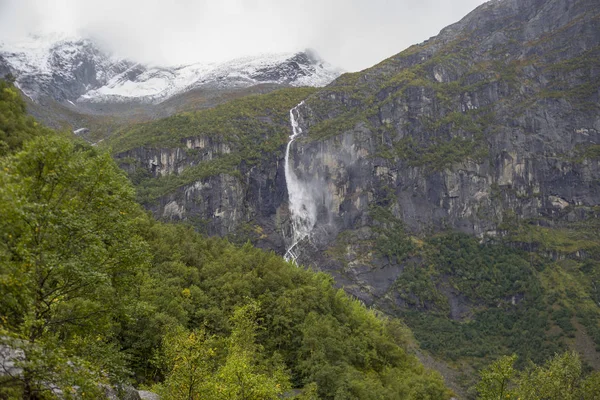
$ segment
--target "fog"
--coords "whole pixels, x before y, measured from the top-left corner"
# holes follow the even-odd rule
[[[137,61],[167,65],[201,62],[222,61],[241,56],[264,53],[297,51],[312,47],[325,60],[347,71],[364,69],[438,33],[444,27],[457,21],[484,1],[480,0],[421,0],[417,2],[405,0],[173,0],[0,0],[0,41],[14,41],[30,33],[41,34],[63,32],[92,38],[108,50]]]

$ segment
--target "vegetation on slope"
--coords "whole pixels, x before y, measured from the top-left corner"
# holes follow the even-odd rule
[[[509,400],[518,399],[573,399],[590,400],[597,399],[600,388],[600,375],[599,371],[585,377],[583,365],[577,353],[571,352],[566,352],[554,356],[542,365],[530,365],[524,370],[520,371],[514,368],[514,364],[517,359],[515,355],[502,357],[480,372],[481,379],[477,386],[478,398],[482,400],[505,399]]]
[[[467,388],[475,383],[469,369],[481,369],[492,360],[507,354],[518,354],[517,364],[520,369],[530,362],[543,363],[554,355],[567,349],[578,350],[585,368],[598,368],[597,358],[600,347],[600,310],[598,306],[600,267],[599,253],[600,243],[582,230],[550,229],[528,224],[531,234],[518,233],[506,236],[504,240],[493,240],[481,243],[475,238],[462,234],[447,232],[428,237],[409,248],[399,247],[406,253],[393,255],[404,261],[404,270],[395,283],[392,295],[401,299],[402,307],[394,309],[395,314],[401,316],[413,332],[422,349],[427,350],[463,371],[461,386]],[[586,257],[569,257],[578,251]],[[598,229],[590,227],[590,235]]]
[[[522,368],[531,362],[543,363],[567,348],[580,353],[584,369],[599,369],[600,334],[600,280],[600,242],[596,234],[600,228],[597,207],[569,206],[549,217],[523,220],[513,213],[504,217],[497,236],[480,239],[448,230],[412,238],[391,211],[396,205],[388,192],[370,211],[372,237],[363,252],[374,252],[383,264],[402,265],[402,271],[393,286],[385,296],[376,300],[377,304],[403,319],[412,330],[420,346],[458,371],[456,383],[474,397],[475,371],[487,365],[491,360],[507,354],[518,354],[517,367]],[[340,254],[331,250],[332,254],[343,260],[347,250],[344,244]],[[581,218],[572,221],[573,212]],[[343,233],[344,238],[353,233],[348,231]]]
[[[112,148],[113,152],[118,153],[138,147],[172,148],[182,146],[182,139],[203,136],[220,138],[224,142],[235,144],[241,149],[248,147],[255,153],[259,153],[262,148],[258,149],[256,145],[280,145],[280,139],[286,136],[287,131],[283,128],[289,126],[289,110],[311,94],[315,92],[316,88],[287,88],[263,95],[253,95],[234,100],[210,109],[179,114],[167,118],[138,125],[115,134],[108,143]]]
[[[26,105],[18,93],[10,83],[4,80],[0,80],[0,156],[6,155],[10,151],[21,147],[24,141],[30,139],[36,135],[42,135],[47,133],[46,129],[42,127],[31,117],[26,115]]]
[[[475,238],[458,234],[451,234],[433,237],[427,240],[421,250],[423,262],[411,264],[397,282],[397,289],[408,304],[413,304],[404,313],[422,347],[451,360],[466,358],[481,359],[516,352],[525,359],[541,362],[562,349],[557,340],[548,336],[549,322],[548,308],[536,271],[523,254],[504,246],[479,244]]]
[[[299,398],[346,399],[446,399],[451,396],[438,374],[424,369],[408,349],[410,333],[401,323],[377,315],[335,288],[330,276],[297,268],[275,255],[249,246],[237,247],[221,239],[207,239],[187,227],[161,224],[148,217],[135,202],[132,186],[106,153],[34,127],[29,131],[12,130],[11,137],[21,138],[7,145],[0,173],[0,346],[24,353],[16,361],[18,369],[0,374],[0,398],[104,398],[102,384],[145,383],[163,394],[165,399],[274,399],[297,394],[288,388],[304,388]],[[8,125],[25,115],[22,110],[13,115],[2,114]]]

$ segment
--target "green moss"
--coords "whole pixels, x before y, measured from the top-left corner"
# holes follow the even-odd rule
[[[592,72],[597,65],[597,61],[600,56],[600,46],[596,46],[584,52],[576,57],[549,64],[544,69],[545,73],[551,77],[549,86],[538,94],[538,98],[547,99],[570,99],[578,109],[586,110],[590,109],[597,110],[598,106],[596,101],[593,98],[597,92],[600,85],[600,78]]]
[[[405,86],[430,86],[432,82],[428,81],[423,78],[423,67],[420,65],[412,68],[400,70],[400,71],[389,78],[381,86],[380,84],[380,89],[387,88],[391,88]]]
[[[537,96],[544,99],[569,99],[575,102],[575,105],[587,105],[588,103],[597,108],[598,107],[596,103],[589,100],[598,90],[600,86],[600,76],[594,79],[578,85],[572,86],[568,82],[562,81],[557,81],[549,88],[541,91]]]
[[[369,124],[364,112],[360,112],[351,116],[345,115],[332,119],[326,119],[311,127],[309,133],[310,140],[322,140],[342,134],[356,127],[360,122]]]
[[[589,159],[596,160],[600,159],[600,145],[586,145],[582,155],[581,156],[582,159]]]
[[[359,82],[361,75],[360,71],[355,73],[345,73],[340,76],[335,80],[334,84],[336,87],[339,86],[357,86]]]
[[[597,66],[597,61],[600,56],[600,46],[596,46],[575,57],[550,64],[544,69],[549,72],[560,73],[571,73],[575,71],[580,71],[587,72],[588,69]]]

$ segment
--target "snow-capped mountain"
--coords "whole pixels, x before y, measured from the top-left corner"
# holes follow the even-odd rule
[[[16,79],[16,84],[27,95],[33,99],[37,99],[43,96],[48,96],[60,101],[75,101],[90,90],[104,86],[114,75],[123,73],[135,65],[131,62],[114,58],[104,53],[95,45],[90,40],[68,37],[61,35],[52,35],[48,36],[31,36],[17,43],[5,44],[0,44],[0,72],[10,72]]]
[[[26,95],[35,100],[47,96],[64,103],[79,104],[116,103],[130,102],[156,104],[189,90],[205,87],[213,89],[241,88],[263,83],[272,83],[296,86],[324,86],[340,75],[341,71],[320,59],[312,51],[284,54],[269,54],[237,59],[224,63],[201,63],[179,66],[151,66],[116,57],[102,50],[92,40],[58,35],[45,36],[31,36],[22,41],[8,44],[0,43],[0,76],[10,72],[16,79],[16,84]]]

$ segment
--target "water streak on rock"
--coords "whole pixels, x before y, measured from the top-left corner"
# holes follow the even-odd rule
[[[299,108],[305,103],[303,101],[298,105],[290,110],[290,121],[292,128],[292,134],[289,139],[286,149],[284,170],[289,200],[289,207],[292,224],[292,238],[290,247],[288,248],[284,257],[287,261],[291,260],[296,261],[297,255],[295,249],[298,244],[305,239],[310,238],[311,232],[315,225],[317,216],[317,208],[311,188],[309,184],[300,180],[294,171],[289,159],[290,155],[291,147],[294,141],[302,132],[297,116]]]

